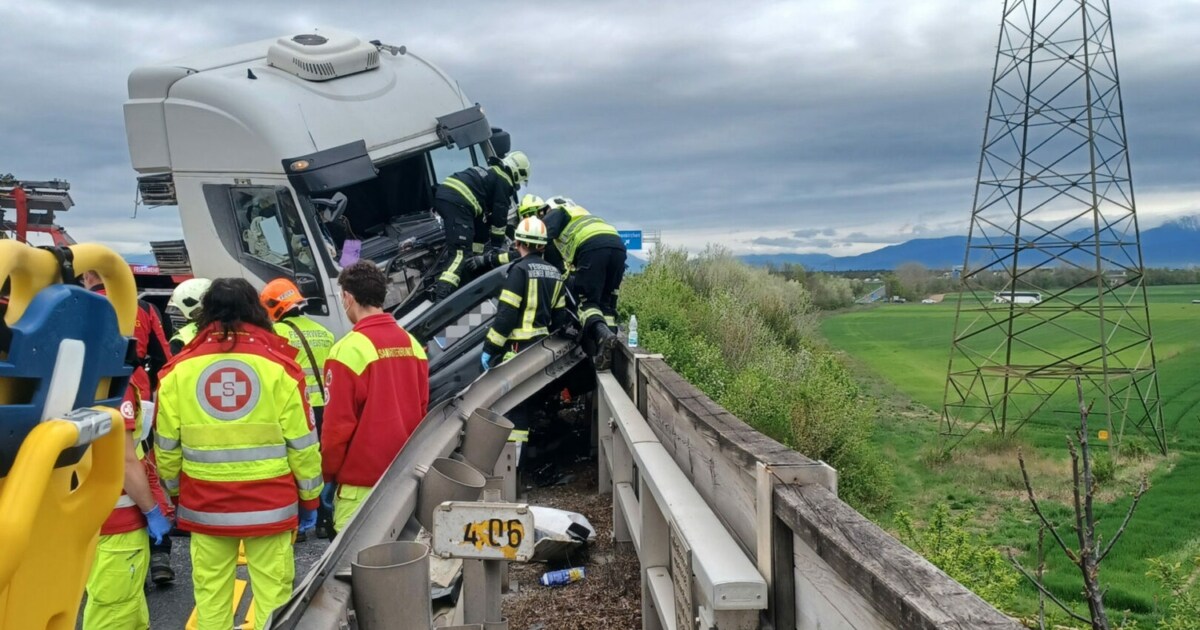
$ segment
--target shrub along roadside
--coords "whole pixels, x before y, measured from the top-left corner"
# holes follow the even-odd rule
[[[685,251],[659,248],[641,274],[625,278],[620,303],[622,318],[637,314],[640,344],[662,355],[670,366],[711,398],[756,429],[814,459],[821,459],[838,469],[841,498],[868,514],[885,507],[891,498],[892,472],[869,441],[874,421],[871,406],[864,400],[849,373],[830,353],[813,343],[815,324],[811,299],[804,285],[741,263],[723,250],[711,248],[690,260]]]

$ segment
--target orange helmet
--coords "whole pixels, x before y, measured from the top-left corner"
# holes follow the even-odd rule
[[[286,313],[305,301],[296,285],[290,280],[286,278],[277,278],[266,285],[260,295],[260,300],[272,321],[277,321]]]

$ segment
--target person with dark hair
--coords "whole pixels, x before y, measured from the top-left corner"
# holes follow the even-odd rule
[[[158,394],[156,448],[161,483],[177,500],[176,518],[179,528],[191,532],[192,571],[198,628],[232,628],[234,587],[239,546],[242,542],[254,591],[256,628],[262,628],[271,612],[290,597],[295,569],[291,536],[296,529],[306,532],[314,528],[322,485],[319,443],[307,398],[304,374],[294,359],[296,351],[271,330],[272,325],[252,285],[240,278],[216,278],[202,298],[197,337],[162,372]]]
[[[419,342],[382,309],[388,281],[383,273],[370,261],[360,261],[343,269],[338,277],[344,310],[354,326],[353,330],[334,345],[325,364],[326,403],[322,436],[323,472],[328,487],[321,498],[326,508],[333,508],[335,532],[342,530],[426,414],[429,396],[427,355]]]

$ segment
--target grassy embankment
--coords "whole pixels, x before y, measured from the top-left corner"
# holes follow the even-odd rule
[[[973,528],[999,549],[1015,549],[1027,566],[1033,565],[1038,525],[1028,507],[1017,463],[1017,449],[1022,447],[1030,464],[1034,486],[1052,518],[1063,524],[1063,533],[1070,541],[1070,470],[1065,441],[1079,417],[1061,413],[1041,413],[1009,440],[989,435],[990,423],[954,450],[947,461],[939,457],[939,416],[955,314],[953,299],[938,305],[886,305],[839,313],[822,320],[821,330],[830,344],[848,353],[852,367],[881,410],[873,439],[895,471],[894,502],[876,515],[886,527],[898,506],[920,518],[940,503],[974,512]],[[1121,457],[1113,475],[1100,486],[1099,529],[1108,538],[1118,527],[1130,500],[1130,492],[1141,474],[1148,474],[1152,484],[1127,532],[1102,567],[1102,581],[1109,589],[1105,600],[1113,611],[1127,610],[1146,627],[1153,625],[1160,588],[1146,577],[1150,558],[1161,557],[1187,564],[1200,553],[1200,349],[1200,336],[1195,333],[1200,306],[1189,303],[1200,296],[1200,286],[1150,287],[1149,293],[1164,415],[1171,453],[1167,458],[1134,455]],[[1055,548],[1048,551],[1047,587],[1082,611],[1079,572]],[[1005,605],[1011,612],[1030,613],[1036,605],[1034,588],[1024,584],[1014,600]],[[1049,330],[1039,343],[1057,343]],[[1128,444],[1139,440],[1127,429]],[[1103,424],[1094,424],[1092,438]]]

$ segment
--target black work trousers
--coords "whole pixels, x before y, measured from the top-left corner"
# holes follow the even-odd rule
[[[445,233],[445,248],[433,269],[435,283],[433,290],[435,299],[442,299],[459,287],[462,282],[463,263],[472,255],[472,246],[475,235],[475,216],[473,210],[454,201],[440,197],[434,199],[434,208],[441,218]]]
[[[615,332],[616,328],[616,311],[619,288],[625,271],[626,255],[624,248],[603,246],[578,252],[576,258],[573,285],[576,297],[579,301],[579,319],[585,332],[597,321],[602,321]]]

